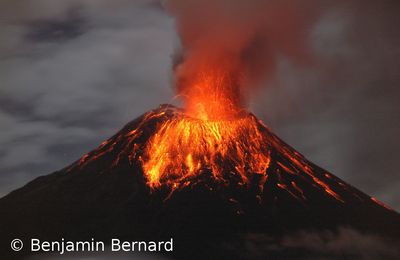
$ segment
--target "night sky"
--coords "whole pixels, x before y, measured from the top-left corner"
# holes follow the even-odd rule
[[[162,103],[176,103],[172,82],[172,57],[179,45],[179,39],[175,30],[173,17],[166,12],[159,1],[141,0],[72,0],[56,1],[52,0],[18,1],[5,0],[0,2],[0,197],[38,176],[50,173],[66,166],[97,146],[131,120]],[[307,30],[307,42],[313,55],[313,61],[306,64],[293,63],[289,56],[278,53],[274,76],[264,83],[251,102],[251,110],[260,118],[280,137],[312,161],[365,192],[400,210],[400,180],[398,166],[400,151],[400,90],[398,84],[400,80],[400,3],[396,0],[370,1],[366,0],[328,1],[312,1],[322,9],[318,19]]]

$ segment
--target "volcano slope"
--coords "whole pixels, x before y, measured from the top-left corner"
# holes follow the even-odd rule
[[[344,227],[392,241],[400,238],[400,215],[385,205],[310,162],[276,136],[252,114],[242,115],[252,126],[239,133],[238,140],[224,140],[224,136],[218,136],[227,147],[216,147],[215,140],[207,141],[211,146],[192,154],[188,158],[185,139],[177,133],[179,141],[175,153],[164,159],[165,151],[148,149],[150,142],[154,146],[163,145],[157,140],[163,136],[161,129],[165,123],[186,117],[182,110],[168,105],[163,105],[129,123],[119,132],[70,166],[51,174],[40,177],[0,199],[0,230],[3,255],[17,256],[8,249],[10,241],[17,237],[23,239],[38,238],[42,240],[56,241],[62,238],[73,241],[94,239],[104,241],[116,238],[127,240],[158,240],[174,238],[174,251],[170,256],[177,258],[263,258],[267,256],[277,258],[312,257],[317,253],[301,248],[280,246],[280,241],[288,235],[298,232],[330,231],[334,233]],[[251,154],[246,152],[247,146],[251,144],[246,139],[256,138],[258,142]],[[249,237],[262,237],[257,248],[249,245]],[[213,155],[201,157],[198,152],[210,152],[209,148],[215,150]],[[175,168],[180,161],[183,155],[185,160],[180,169]],[[195,133],[185,135],[189,141],[195,138]],[[168,141],[175,142],[174,138],[166,135]],[[263,165],[245,165],[255,163],[259,160]],[[150,159],[157,152],[161,157]],[[25,249],[18,256],[30,253]],[[166,159],[170,160],[170,165],[163,165]],[[223,154],[224,148],[229,154]]]

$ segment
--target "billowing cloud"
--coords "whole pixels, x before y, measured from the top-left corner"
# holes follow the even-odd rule
[[[261,83],[275,75],[275,68],[280,56],[284,56],[296,63],[305,64],[310,58],[310,47],[307,40],[311,25],[316,22],[319,12],[311,0],[301,2],[266,0],[261,1],[255,0],[246,1],[208,0],[196,1],[170,0],[165,2],[167,8],[174,17],[181,44],[181,48],[175,57],[175,85],[178,95],[185,100],[190,111],[192,106],[197,106],[207,100],[207,105],[203,105],[209,114],[215,114],[212,103],[218,103],[218,114],[231,111],[222,111],[222,108],[233,110],[247,106],[249,92]]]

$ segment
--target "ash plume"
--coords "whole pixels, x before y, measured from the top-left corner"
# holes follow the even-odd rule
[[[202,94],[202,87],[196,86],[198,79],[204,75],[217,74],[220,78],[221,84],[216,84],[212,90],[207,89],[208,92],[223,92],[227,99],[235,106],[244,106],[251,90],[255,89],[263,81],[273,77],[277,59],[281,56],[286,56],[294,62],[302,64],[311,62],[310,49],[308,45],[308,37],[309,29],[318,17],[318,11],[311,1],[302,1],[254,0],[247,1],[233,0],[196,0],[192,1],[176,0],[166,0],[165,7],[175,16],[177,29],[181,43],[181,47],[175,55],[174,68],[175,76],[174,80],[178,96],[183,96],[185,101],[192,96]]]

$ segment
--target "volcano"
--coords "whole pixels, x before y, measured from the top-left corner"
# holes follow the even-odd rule
[[[170,105],[163,105],[130,122],[112,137],[71,165],[59,171],[36,179],[0,199],[1,244],[8,245],[13,238],[29,239],[33,237],[45,240],[58,240],[62,238],[73,240],[108,240],[112,238],[120,238],[126,240],[157,240],[174,238],[174,251],[170,256],[183,259],[194,258],[210,259],[235,258],[285,258],[306,257],[313,254],[305,249],[277,247],[285,236],[299,232],[329,231],[334,233],[341,228],[350,228],[365,234],[371,234],[391,241],[400,239],[400,215],[376,199],[365,194],[325,170],[310,162],[271,132],[265,125],[252,114],[243,110],[237,118],[222,120],[200,120],[189,116],[183,110]],[[255,237],[258,248],[249,249],[249,241]],[[16,257],[29,253],[21,251],[18,256],[10,251],[3,254]]]

